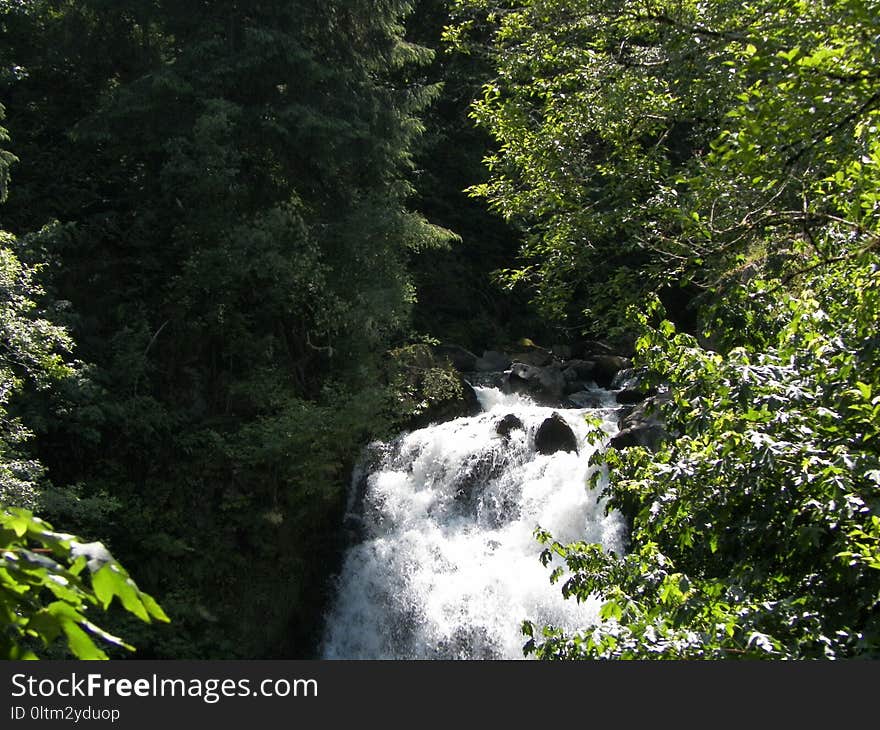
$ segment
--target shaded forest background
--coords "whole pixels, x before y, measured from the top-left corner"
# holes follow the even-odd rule
[[[65,579],[84,593],[62,596],[37,561],[0,574],[7,655],[27,645],[50,657],[93,650],[77,640],[90,602],[111,608],[99,623],[137,648],[138,658],[312,657],[344,539],[340,525],[349,473],[364,444],[410,425],[422,398],[409,380],[413,345],[446,342],[478,350],[528,337],[548,345],[592,337],[634,343],[642,378],[670,391],[661,411],[670,438],[657,449],[608,450],[601,458],[612,470],[608,497],[632,518],[632,552],[622,557],[537,536],[568,563],[562,590],[569,596],[602,595],[604,623],[573,636],[525,625],[526,651],[542,657],[833,657],[877,654],[880,589],[880,371],[877,360],[880,220],[880,5],[867,0],[726,2],[297,0],[169,2],[162,0],[12,0],[0,2],[2,265],[0,273],[0,496],[3,544],[30,539],[73,566]],[[103,542],[144,590],[136,594],[99,571],[110,560],[52,535],[15,508],[31,510],[62,530]],[[59,604],[81,601],[74,616]]]

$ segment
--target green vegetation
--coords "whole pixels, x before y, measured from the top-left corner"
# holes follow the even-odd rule
[[[641,327],[637,362],[670,391],[671,401],[660,408],[671,437],[654,454],[640,447],[599,457],[610,469],[609,502],[633,517],[632,550],[627,556],[606,555],[590,544],[560,545],[540,531],[546,563],[557,554],[567,566],[552,575],[575,600],[595,594],[604,599],[601,622],[572,636],[526,624],[527,652],[545,658],[604,657],[846,657],[878,654],[879,552],[878,430],[880,417],[877,347],[880,222],[880,148],[877,143],[880,97],[876,35],[880,27],[877,2],[636,2],[535,2],[505,4],[458,3],[468,15],[450,34],[466,48],[475,17],[495,25],[490,53],[498,72],[473,112],[501,143],[489,182],[474,189],[505,215],[529,221],[525,268],[507,272],[512,280],[534,281],[545,311],[570,319],[592,313],[591,328]],[[657,314],[657,301],[689,290],[688,312],[670,312],[689,335]]]
[[[107,610],[115,597],[127,611],[148,623],[155,619],[167,623],[168,617],[152,597],[138,589],[125,570],[100,543],[83,543],[74,536],[53,531],[50,525],[23,509],[3,508],[0,512],[0,547],[3,551],[4,564],[0,571],[0,614],[4,628],[0,641],[0,654],[7,659],[36,659],[38,654],[30,647],[52,649],[61,635],[70,654],[79,659],[108,659],[107,655],[95,642],[95,638],[114,646],[135,650],[132,646],[105,631],[90,621],[88,610],[95,605]],[[42,598],[48,594],[54,599],[44,605]]]
[[[173,621],[159,631],[123,621],[113,629],[139,648],[139,656],[215,657],[307,655],[311,651],[340,541],[338,526],[350,467],[363,443],[395,425],[394,396],[381,377],[384,350],[407,334],[413,292],[406,266],[412,253],[445,244],[450,235],[405,208],[412,147],[431,88],[407,77],[429,52],[403,40],[404,2],[213,2],[199,4],[36,0],[0,4],[3,43],[0,88],[16,153],[15,184],[4,210],[5,224],[22,241],[19,257],[29,265],[43,263],[48,303],[77,344],[80,375],[24,403],[37,434],[31,448],[52,479],[35,505],[49,519],[81,534],[100,536],[161,602]]]
[[[605,452],[600,460],[611,469],[610,504],[633,515],[632,553],[615,557],[587,544],[561,545],[544,533],[545,558],[558,554],[570,570],[563,587],[565,595],[581,598],[596,592],[605,599],[601,615],[610,620],[570,637],[550,628],[528,646],[541,657],[666,658],[792,658],[876,656],[880,645],[877,604],[880,599],[880,441],[880,372],[876,327],[880,314],[880,280],[876,259],[856,258],[810,279],[811,287],[794,296],[767,295],[767,288],[751,289],[778,333],[774,341],[760,347],[740,346],[721,354],[701,348],[692,336],[675,333],[671,322],[646,327],[638,345],[640,358],[658,378],[673,384],[671,401],[661,409],[673,437],[653,454],[642,448]]]
[[[38,504],[45,468],[27,453],[27,443],[34,435],[21,408],[27,392],[48,390],[63,380],[75,378],[76,368],[65,358],[73,345],[65,329],[51,323],[35,301],[45,294],[35,282],[37,268],[23,265],[15,255],[16,240],[12,235],[0,231],[0,549],[3,561],[0,565],[0,657],[16,659],[37,659],[36,651],[56,651],[60,636],[70,653],[81,659],[108,658],[95,639],[130,650],[134,648],[91,622],[89,608],[100,606],[106,610],[116,596],[126,610],[148,624],[152,619],[169,620],[152,596],[140,591],[124,569],[100,542],[85,543],[73,535],[58,533],[26,508]],[[10,165],[16,160],[9,152],[0,151],[0,202],[6,199]],[[0,141],[9,141],[5,130],[0,126]]]
[[[638,336],[637,363],[670,398],[659,406],[670,437],[656,449],[609,450],[596,458],[610,470],[609,501],[632,519],[631,550],[621,557],[538,533],[570,599],[601,595],[603,621],[574,635],[525,624],[526,652],[541,657],[876,657],[880,592],[880,291],[880,4],[875,0],[700,2],[692,0],[382,0],[215,0],[194,4],[154,0],[22,0],[0,3],[0,99],[7,115],[0,133],[0,281],[0,546],[9,557],[0,572],[1,650],[9,656],[66,650],[82,658],[137,650],[140,658],[310,657],[343,541],[340,525],[349,471],[362,446],[433,413],[456,413],[466,395],[457,376],[420,343],[441,339],[478,350],[528,335],[558,342]],[[149,593],[139,591],[104,543]],[[43,519],[84,537],[54,532]]]

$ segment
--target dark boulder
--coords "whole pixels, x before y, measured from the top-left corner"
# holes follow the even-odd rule
[[[505,378],[505,371],[486,371],[484,372],[476,371],[467,374],[467,380],[475,387],[488,387],[501,389]]]
[[[501,419],[496,425],[496,431],[500,436],[508,437],[511,431],[517,429],[524,430],[524,425],[521,420],[515,414],[508,414]]]
[[[549,418],[545,419],[535,434],[535,448],[539,453],[547,455],[562,451],[577,452],[578,450],[576,438],[571,428],[558,413],[553,413]]]
[[[560,403],[565,393],[566,381],[559,366],[543,367],[537,367],[523,363],[515,362],[512,366],[510,372],[506,374],[501,389],[506,393],[519,393],[531,396],[539,403],[553,405]]]
[[[625,413],[618,422],[618,426],[621,430],[611,439],[609,445],[618,449],[628,448],[634,446],[641,446],[653,451],[664,441],[671,436],[666,430],[658,414],[658,405],[662,402],[667,401],[670,397],[668,393],[662,393],[647,398],[633,407],[626,409]]]
[[[536,346],[524,351],[518,352],[512,355],[512,361],[519,362],[538,367],[544,367],[550,365],[554,362],[554,356],[550,351]]]
[[[567,395],[587,390],[589,387],[589,383],[579,380],[574,381],[566,382],[565,393]]]
[[[611,385],[611,389],[626,389],[638,387],[642,382],[642,378],[635,368],[626,368],[619,371],[615,376]]]
[[[434,356],[439,360],[448,360],[455,369],[461,372],[470,372],[476,370],[477,356],[473,353],[460,346],[452,344],[438,344],[433,349]]]
[[[609,446],[618,449],[623,449],[635,446],[640,446],[654,451],[662,442],[668,438],[668,434],[663,427],[656,423],[642,422],[628,427],[618,432],[609,442]]]
[[[639,403],[651,396],[655,395],[657,392],[656,388],[650,388],[646,389],[638,388],[626,388],[616,393],[616,399],[618,403],[627,405]]]
[[[577,381],[579,377],[576,370],[570,367],[568,367],[562,370],[566,383],[571,383]]]
[[[589,384],[585,382],[580,380],[575,380],[577,381],[566,382],[565,394],[568,395],[584,391],[589,389]]]
[[[578,379],[586,381],[592,379],[596,364],[593,360],[588,360],[574,359],[566,362],[565,365],[566,370],[573,370],[576,374]]]
[[[510,366],[512,361],[510,357],[503,352],[489,350],[484,352],[482,356],[476,360],[474,369],[480,372],[495,372],[507,370]]]
[[[572,348],[573,356],[580,359],[590,360],[601,355],[615,355],[614,349],[606,343],[593,340],[584,340],[576,343]]]
[[[473,507],[476,499],[488,484],[502,473],[506,466],[504,458],[499,458],[498,453],[489,451],[477,454],[466,460],[455,473],[452,485],[453,499],[463,505]]]
[[[625,358],[614,355],[599,355],[594,358],[595,365],[592,376],[594,381],[601,387],[606,388],[610,387],[614,379],[618,372],[626,368],[631,367],[631,361]]]
[[[622,409],[621,416],[618,422],[618,428],[622,430],[640,424],[662,425],[661,421],[657,414],[660,403],[668,401],[670,397],[668,393],[664,393],[651,396],[636,404],[632,407],[626,409]]]

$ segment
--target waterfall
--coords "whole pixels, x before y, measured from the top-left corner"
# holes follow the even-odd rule
[[[606,514],[597,492],[588,489],[589,457],[595,448],[587,442],[587,414],[601,418],[608,434],[616,431],[616,409],[611,392],[596,390],[597,408],[567,409],[540,407],[524,396],[504,394],[494,387],[475,388],[484,412],[403,434],[391,443],[374,443],[363,466],[353,475],[348,522],[357,528],[358,540],[347,552],[337,581],[337,597],[327,616],[322,653],[327,659],[522,659],[521,623],[524,619],[574,629],[596,619],[597,603],[562,599],[560,586],[549,584],[550,570],[539,562],[541,547],[532,536],[536,525],[550,531],[556,540],[597,542],[615,552],[623,552],[624,524],[618,513]],[[580,452],[537,453],[533,440],[539,425],[555,411],[560,414],[576,435]],[[501,437],[495,429],[500,420],[513,413],[524,425]]]

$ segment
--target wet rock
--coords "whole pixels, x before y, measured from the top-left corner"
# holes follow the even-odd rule
[[[635,446],[641,446],[654,451],[669,435],[661,425],[653,423],[638,423],[618,432],[609,442],[609,446],[618,449],[623,449]]]
[[[496,426],[496,431],[500,436],[508,437],[511,431],[517,429],[524,430],[524,425],[521,420],[515,414],[508,414],[499,421]]]
[[[641,382],[641,380],[637,373],[635,368],[626,368],[621,370],[615,375],[611,385],[611,389],[627,389],[637,387]]]
[[[566,383],[565,392],[566,395],[569,395],[589,390],[589,384],[585,382],[580,380],[575,381],[569,382]]]
[[[543,367],[532,366],[524,363],[514,362],[510,371],[506,375],[501,389],[506,393],[519,393],[531,396],[538,402],[543,404],[552,405],[560,403],[565,393],[566,381],[559,366]]]
[[[641,446],[653,451],[670,436],[658,414],[658,407],[660,403],[666,401],[672,396],[665,392],[648,397],[641,402],[625,410],[618,422],[618,426],[621,430],[611,440],[609,445],[619,449]]]
[[[571,380],[564,374],[565,379],[566,377],[565,393],[567,394],[577,392],[582,390],[586,390],[588,386],[584,381],[577,379]]]
[[[550,365],[554,362],[553,354],[548,350],[538,347],[534,347],[524,351],[518,352],[512,355],[513,362],[517,362],[539,367],[544,367]]]
[[[487,350],[476,361],[474,369],[480,372],[495,372],[507,370],[510,366],[512,361],[510,357],[504,353],[497,351]]]
[[[504,471],[505,461],[500,451],[490,451],[473,456],[462,464],[452,483],[452,489],[455,501],[470,507],[474,507],[474,501],[492,479],[496,478]]]
[[[616,394],[616,399],[618,403],[627,405],[639,403],[656,394],[657,392],[656,388],[650,388],[646,389],[635,387],[637,388],[625,388]]]
[[[625,358],[615,355],[599,355],[594,359],[595,365],[592,375],[594,381],[600,386],[606,388],[610,387],[614,379],[618,372],[632,365],[631,361]]]
[[[578,381],[578,375],[576,370],[571,367],[564,368],[562,372],[566,382],[567,383]]]
[[[571,451],[578,453],[577,441],[571,428],[558,413],[553,413],[549,418],[545,419],[535,434],[535,449],[542,454],[552,454],[558,451]]]
[[[467,373],[467,380],[475,387],[489,387],[501,389],[505,378],[505,373],[502,371],[488,371],[484,372],[477,372]]]
[[[586,381],[591,380],[596,366],[595,362],[591,360],[574,359],[566,362],[565,365],[566,370],[573,370],[579,379]]]
[[[666,393],[650,396],[634,406],[623,410],[618,421],[618,428],[622,430],[640,424],[663,425],[657,414],[659,404],[668,400],[670,396]]]
[[[580,390],[568,395],[568,400],[572,407],[577,408],[600,408],[603,404],[601,396],[597,393],[586,390]]]

